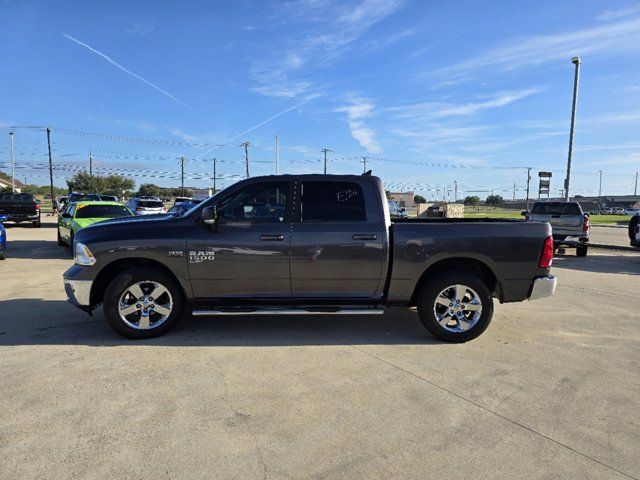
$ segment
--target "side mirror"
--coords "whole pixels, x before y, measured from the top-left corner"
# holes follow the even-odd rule
[[[202,219],[205,224],[210,225],[215,225],[217,221],[217,210],[216,205],[212,205],[204,208],[202,212]]]
[[[62,218],[71,218],[71,215],[68,213],[66,212],[61,214]]]

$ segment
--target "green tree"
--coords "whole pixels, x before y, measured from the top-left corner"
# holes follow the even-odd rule
[[[87,172],[83,171],[77,173],[67,180],[67,184],[71,192],[92,193],[102,193],[105,189],[104,177],[91,175]]]
[[[426,203],[426,199],[423,196],[419,195],[415,195],[414,198],[414,202],[417,204],[422,204]]]
[[[135,187],[135,181],[129,178],[119,175],[109,175],[104,177],[104,191],[100,193],[107,193],[119,196],[123,195],[125,192],[132,191]]]
[[[151,183],[146,183],[148,184],[142,184],[139,189],[137,193],[138,196],[158,196],[161,194],[161,190],[159,186]]]
[[[469,206],[478,206],[480,203],[480,198],[477,196],[466,196],[464,200],[464,205]]]
[[[504,200],[502,196],[498,195],[489,195],[486,200],[485,204],[494,208],[497,207],[501,206],[504,202]]]

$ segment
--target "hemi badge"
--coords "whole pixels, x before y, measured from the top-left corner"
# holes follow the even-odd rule
[[[182,251],[169,251],[168,254],[171,257],[182,257],[184,256],[184,252]]]

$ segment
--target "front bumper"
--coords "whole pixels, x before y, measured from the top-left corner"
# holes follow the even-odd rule
[[[557,278],[552,275],[536,278],[533,283],[528,299],[531,300],[535,300],[547,297],[553,295],[556,289],[557,285]]]
[[[89,280],[73,280],[64,278],[64,285],[68,300],[72,304],[81,308],[85,309],[90,307],[90,297],[93,281]]]

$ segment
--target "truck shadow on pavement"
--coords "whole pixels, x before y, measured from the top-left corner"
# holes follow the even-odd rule
[[[35,299],[4,300],[0,320],[0,346],[37,345],[83,345],[100,347],[121,346],[183,346],[240,347],[354,345],[448,345],[430,336],[421,324],[415,312],[400,308],[387,309],[383,316],[314,316],[254,317],[250,316],[195,318],[185,314],[176,327],[161,337],[143,340],[129,340],[118,335],[107,324],[100,309],[95,310],[93,316],[88,316],[66,302]]]
[[[558,255],[554,257],[553,267],[587,272],[617,274],[626,275],[640,275],[640,254],[636,255],[616,255],[594,254],[589,253],[587,257],[579,257],[567,255]]]
[[[65,259],[72,260],[71,248],[62,247],[58,246],[55,240],[50,241],[36,240],[12,240],[9,238],[7,245],[7,252],[8,258],[33,259]]]

